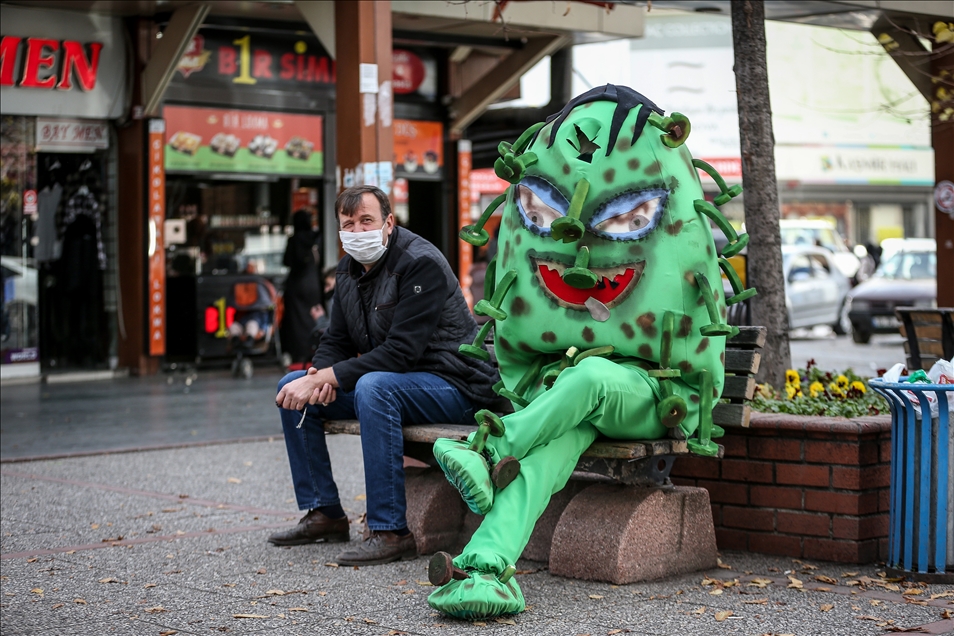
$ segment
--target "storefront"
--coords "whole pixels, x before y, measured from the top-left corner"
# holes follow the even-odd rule
[[[2,357],[0,367],[3,378],[39,376],[41,372],[108,370],[116,367],[117,336],[123,326],[117,312],[116,185],[116,123],[128,110],[128,81],[123,28],[120,19],[86,13],[1,6],[0,11],[3,33],[0,48],[0,113],[3,119],[0,146],[0,257],[2,261]]]
[[[334,63],[313,34],[258,25],[241,28],[206,24],[197,34],[179,64],[166,93],[162,120],[151,122],[163,135],[164,204],[163,239],[165,250],[165,332],[153,335],[164,340],[167,361],[226,359],[232,355],[230,329],[234,319],[236,285],[251,279],[267,279],[279,292],[288,268],[282,263],[286,245],[293,230],[293,213],[307,210],[313,226],[337,238],[333,223],[334,179]],[[337,260],[337,252],[325,256],[323,260]]]

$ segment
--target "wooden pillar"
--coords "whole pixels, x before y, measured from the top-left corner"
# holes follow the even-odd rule
[[[119,210],[117,230],[118,240],[118,284],[120,295],[118,354],[120,367],[128,368],[133,375],[145,375],[155,373],[158,369],[159,359],[148,355],[146,300],[147,233],[146,203],[146,121],[135,118],[118,132],[119,171],[117,189]],[[154,37],[152,23],[146,20],[132,20],[126,24],[134,43],[130,71],[134,79],[133,104],[139,104],[139,78],[150,51],[151,41]]]
[[[336,79],[336,136],[337,172],[340,176],[338,189],[363,184],[377,185],[390,195],[393,178],[393,113],[391,7],[390,1],[350,0],[335,0]]]
[[[932,114],[932,143],[935,154],[935,181],[936,187],[946,180],[949,188],[954,181],[954,44],[934,40],[931,63],[932,93],[930,103]],[[935,220],[937,248],[937,303],[939,307],[954,307],[954,212],[945,212],[940,209],[936,196],[935,201]],[[940,27],[933,32],[937,33],[948,28],[942,22]]]

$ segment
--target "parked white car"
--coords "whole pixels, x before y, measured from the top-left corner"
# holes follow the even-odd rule
[[[834,262],[847,279],[855,279],[854,283],[862,282],[857,279],[861,265],[861,261],[858,256],[849,249],[845,240],[831,222],[823,220],[789,219],[781,219],[780,224],[782,246],[807,247],[813,246],[825,248],[834,255]]]
[[[846,334],[851,327],[842,309],[847,295],[851,288],[850,281],[836,265],[835,256],[828,250],[817,247],[801,247],[783,246],[783,268],[785,279],[786,301],[791,329],[813,327],[817,325],[829,325],[839,334]]]

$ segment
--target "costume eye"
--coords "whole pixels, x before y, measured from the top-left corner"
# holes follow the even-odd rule
[[[594,232],[615,239],[633,239],[640,238],[654,229],[662,212],[668,192],[660,189],[625,194],[611,201],[595,214],[590,224]]]
[[[555,205],[567,206],[565,202],[556,200],[556,193],[548,191],[553,187],[541,182],[533,189],[524,183],[517,186],[518,206],[520,213],[525,225],[530,229],[542,234],[547,234],[553,221],[565,215],[562,211],[556,209]]]

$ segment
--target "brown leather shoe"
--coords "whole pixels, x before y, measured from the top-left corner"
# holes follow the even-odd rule
[[[267,540],[274,545],[282,546],[300,545],[324,541],[328,543],[341,542],[346,542],[350,540],[350,527],[348,518],[332,519],[317,510],[312,510],[305,515],[294,528],[271,535]]]
[[[415,540],[412,532],[402,537],[390,531],[370,531],[366,530],[361,543],[355,547],[340,554],[335,561],[339,564],[357,566],[382,564],[400,560],[414,560],[418,555]]]

